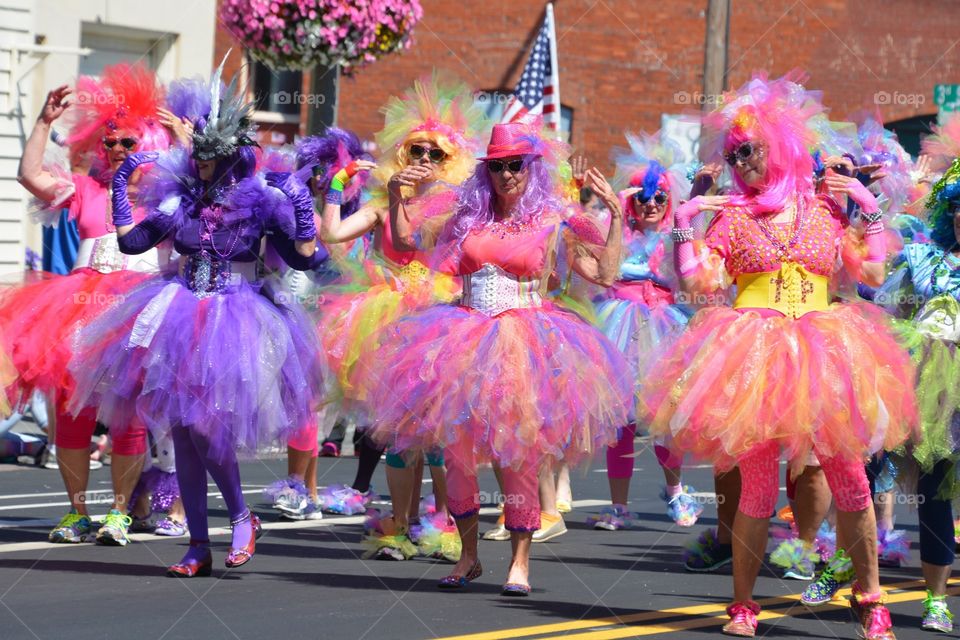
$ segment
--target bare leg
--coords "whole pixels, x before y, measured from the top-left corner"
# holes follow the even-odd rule
[[[542,512],[549,516],[560,517],[556,504],[557,500],[557,491],[552,459],[547,459],[541,467],[539,478],[539,492],[541,508]]]
[[[73,449],[57,447],[57,458],[60,472],[70,501],[73,507],[80,515],[88,515],[86,504],[86,494],[89,478],[90,453],[89,448]]]
[[[752,600],[753,590],[765,552],[769,527],[769,518],[755,518],[738,511],[735,518],[733,529],[733,560],[734,602],[743,602]]]
[[[878,571],[876,522],[874,509],[868,508],[862,511],[850,512],[837,511],[838,532],[842,530],[844,539],[847,544],[845,548],[853,564],[859,584],[865,593],[870,594],[878,592],[880,588]]]
[[[446,472],[444,466],[430,466],[429,468],[431,477],[433,481],[433,493],[437,512],[447,514],[447,497]]]
[[[628,501],[631,478],[620,478],[608,477],[609,487],[610,485],[611,500],[612,504],[619,504],[626,505]]]
[[[422,486],[424,474],[424,457],[418,454],[416,463],[413,468],[413,474],[409,505],[408,510],[409,520],[413,520],[419,518],[419,511],[422,494]]]
[[[927,588],[936,596],[946,595],[947,583],[952,571],[952,566],[943,566],[922,562],[922,571]]]
[[[532,532],[524,532],[512,531],[511,536],[512,558],[506,582],[511,583],[516,583],[529,586],[529,564],[530,552],[532,541]]]
[[[557,474],[557,499],[563,501],[570,503],[572,503],[572,491],[569,466],[565,462],[560,464]]]
[[[112,508],[117,510],[124,514],[127,514],[127,502],[129,497],[136,485],[142,472],[145,456],[144,454],[132,455],[120,455],[113,453],[112,458],[111,474],[114,493],[114,499]]]
[[[391,498],[393,517],[397,530],[406,533],[409,529],[409,514],[412,495],[414,491],[414,478],[415,468],[411,466],[400,468],[386,465],[386,474],[388,487]]]
[[[305,484],[309,496],[312,501],[316,502],[318,498],[317,469],[318,463],[318,458],[311,455],[306,470],[304,477]]]
[[[288,475],[295,476],[302,478],[306,481],[309,466],[312,459],[312,451],[302,451],[288,446]],[[314,477],[314,484],[317,482]]]
[[[732,544],[732,533],[740,499],[741,483],[739,468],[735,467],[728,472],[716,474],[714,477],[718,516],[718,541],[722,544]]]
[[[463,576],[467,575],[476,563],[478,559],[478,527],[479,515],[473,515],[468,517],[457,519],[456,523],[462,546],[461,557],[452,570],[451,575]]]
[[[821,467],[817,466],[807,466],[797,480],[795,503],[795,519],[798,529],[798,537],[807,542],[813,542],[819,529],[829,510],[832,500],[829,486]]]

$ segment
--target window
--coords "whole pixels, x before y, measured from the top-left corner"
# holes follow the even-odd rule
[[[511,91],[495,90],[497,91],[479,91],[474,93],[474,101],[483,111],[486,117],[496,122],[500,121],[503,115],[505,107],[512,93]],[[561,105],[561,116],[560,131],[566,134],[568,139],[572,129],[573,109],[567,106]]]
[[[252,84],[256,105],[255,110],[262,112],[270,112],[299,117],[302,100],[302,73],[298,71],[275,71],[260,62],[252,62],[253,80]]]
[[[176,35],[96,23],[81,23],[81,46],[93,50],[91,54],[80,58],[78,74],[99,77],[104,67],[121,63],[142,62],[147,68],[157,71],[176,39]]]

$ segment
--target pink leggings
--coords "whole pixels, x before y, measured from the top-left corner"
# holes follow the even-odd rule
[[[501,468],[503,481],[505,528],[510,531],[529,532],[540,529],[540,506],[538,489],[539,459],[532,453],[530,457],[519,469],[507,467]],[[479,511],[480,502],[476,459],[472,439],[463,433],[458,441],[445,447],[445,456],[447,471],[447,502],[450,513],[456,520],[476,515]]]
[[[56,426],[55,443],[58,448],[69,449],[89,449],[96,425],[95,414],[91,411],[85,411],[75,419],[69,412],[58,410],[56,418]],[[122,433],[115,435],[111,432],[112,444],[112,450],[115,455],[128,456],[141,455],[145,453],[147,445],[146,428],[139,424],[133,424]]]
[[[778,499],[778,471],[780,456],[780,448],[776,442],[767,442],[755,447],[738,460],[741,477],[741,491],[739,511],[750,517],[764,519],[772,515]],[[836,457],[832,458],[818,456],[838,510],[845,512],[861,511],[871,506],[870,490],[863,462],[859,460]]]
[[[318,423],[314,416],[310,421],[294,434],[288,441],[288,446],[295,450],[303,452],[312,451],[312,457],[318,457],[319,448],[318,439]]]
[[[634,460],[634,442],[636,431],[636,424],[632,423],[621,428],[616,445],[608,447],[606,455],[607,463],[607,474],[609,478],[615,478],[619,479],[632,477]],[[668,448],[660,444],[655,444],[655,451],[659,464],[663,467],[669,469],[676,469],[681,467],[682,459],[676,455]]]

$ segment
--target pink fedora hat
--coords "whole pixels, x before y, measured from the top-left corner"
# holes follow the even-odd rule
[[[514,156],[543,155],[539,148],[540,141],[536,130],[529,125],[521,123],[494,124],[486,155],[479,159],[483,161]]]

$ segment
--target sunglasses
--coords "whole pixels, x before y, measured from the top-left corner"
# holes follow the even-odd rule
[[[494,159],[486,162],[489,171],[494,174],[499,174],[503,172],[505,168],[509,169],[511,173],[516,174],[520,173],[524,167],[524,162],[522,159],[518,159],[507,162]]]
[[[118,143],[124,148],[131,151],[136,145],[138,141],[136,138],[125,137],[118,140],[117,138],[104,138],[103,143],[105,148],[111,149]]]
[[[668,199],[668,195],[662,190],[656,192],[652,199],[657,206],[662,205],[666,203]],[[633,194],[634,200],[639,203],[644,204],[649,201],[649,198],[645,196],[642,190]]]
[[[432,163],[440,163],[448,156],[441,148],[433,148],[427,149],[426,147],[416,144],[410,146],[409,152],[411,157],[418,160],[426,155]]]
[[[835,174],[847,177],[851,177],[853,174],[853,172],[847,165],[838,163],[833,165],[829,167]]]
[[[735,149],[723,155],[725,159],[730,166],[734,166],[739,163],[743,163],[755,155],[759,158],[763,150],[750,142],[744,142]]]

